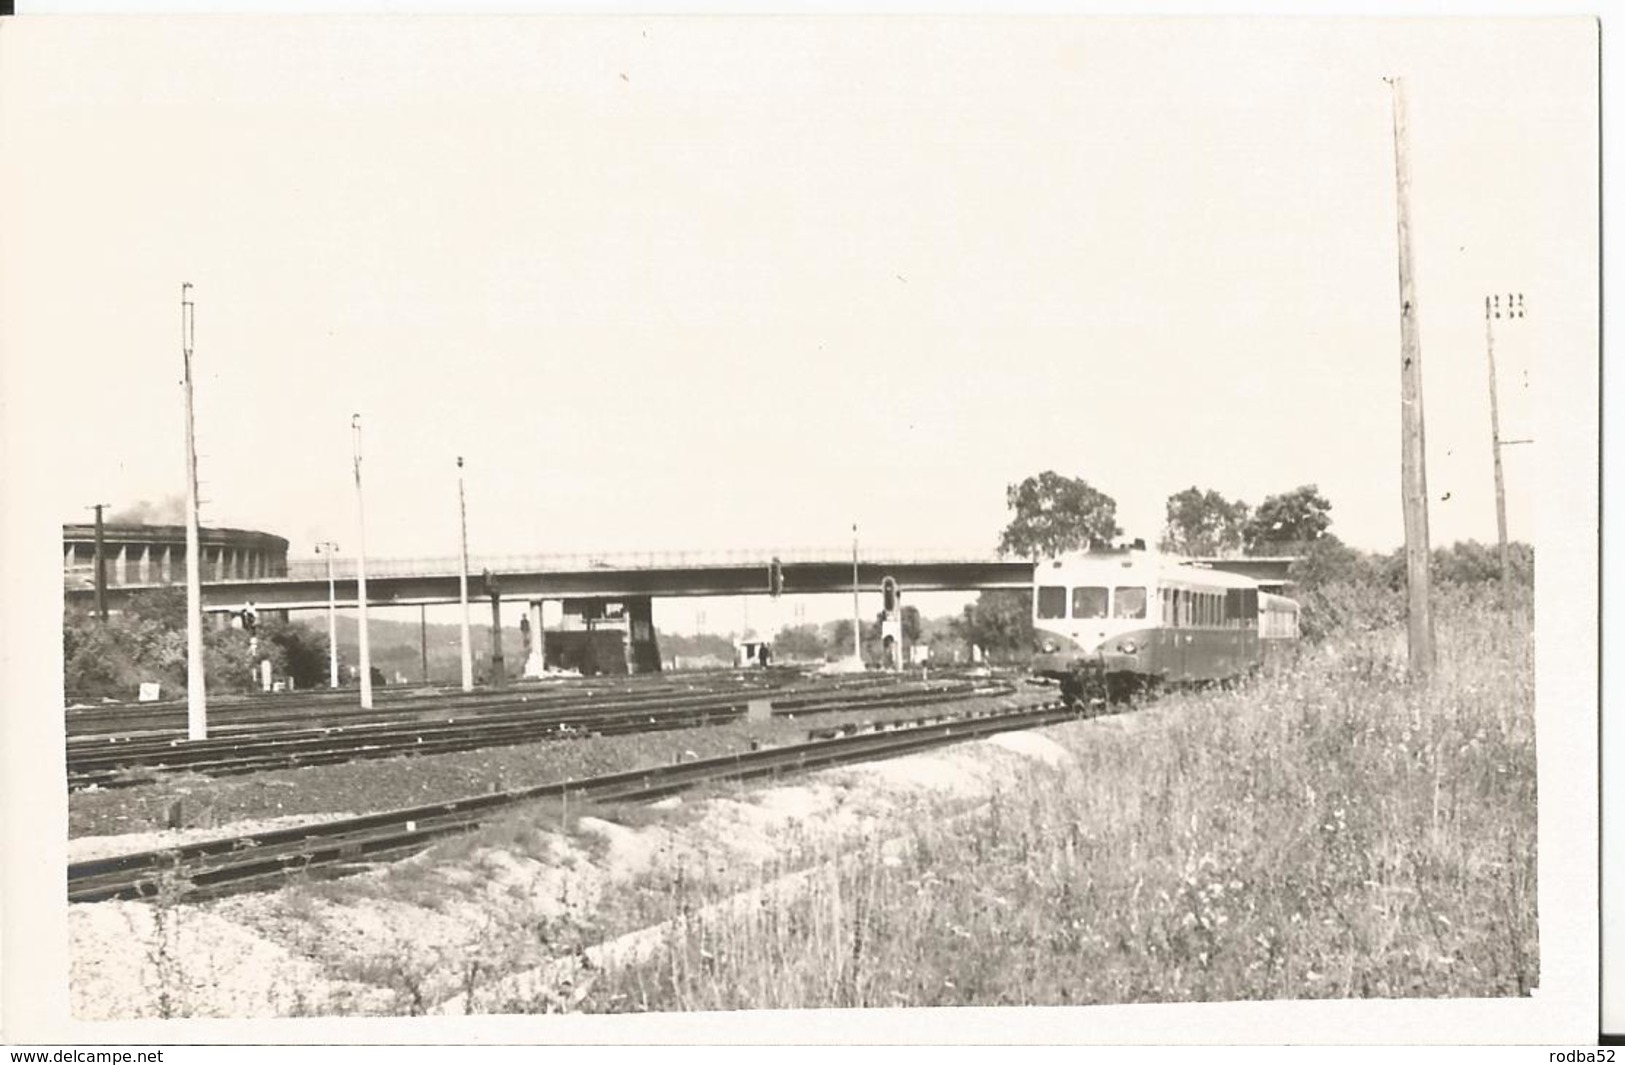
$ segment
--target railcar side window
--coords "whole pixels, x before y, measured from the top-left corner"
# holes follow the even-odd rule
[[[1104,587],[1074,587],[1072,595],[1072,618],[1079,619],[1107,618],[1108,614],[1108,590]]]
[[[1117,618],[1141,619],[1146,617],[1147,602],[1145,588],[1119,586],[1114,589],[1114,603],[1113,616]]]
[[[1059,619],[1065,617],[1066,597],[1066,588],[1059,586],[1040,586],[1038,590],[1037,615],[1041,619]]]

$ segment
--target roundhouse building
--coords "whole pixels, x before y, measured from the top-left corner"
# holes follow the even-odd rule
[[[103,523],[103,549],[107,587],[162,585],[186,580],[186,526]],[[262,531],[204,527],[200,531],[201,580],[212,581],[287,576],[288,540]],[[64,581],[66,589],[95,587],[96,527],[94,522],[63,525]]]

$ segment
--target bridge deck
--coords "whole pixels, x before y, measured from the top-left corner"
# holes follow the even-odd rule
[[[712,552],[664,552],[486,557],[470,560],[468,586],[471,599],[489,595],[481,575],[489,569],[502,599],[730,596],[767,593],[768,566],[775,557],[781,561],[784,594],[850,593],[854,579],[850,549],[803,549]],[[906,591],[972,591],[1028,588],[1031,581],[1031,562],[963,551],[876,551],[866,552],[858,565],[859,588],[877,592],[884,577],[891,576]],[[247,603],[270,609],[324,609],[329,603],[328,562],[323,559],[290,561],[288,576],[237,580],[204,580],[201,588],[205,610],[239,609]],[[370,559],[367,566],[368,602],[380,605],[450,604],[459,601],[458,559]],[[1291,558],[1208,560],[1214,566],[1273,582],[1284,581]],[[355,560],[333,560],[334,597],[341,607],[358,602]],[[117,608],[130,594],[162,585],[122,584],[108,587],[109,606]],[[90,600],[94,591],[80,587],[65,591],[71,604]]]

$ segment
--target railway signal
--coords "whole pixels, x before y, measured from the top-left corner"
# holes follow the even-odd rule
[[[500,583],[495,573],[488,568],[483,571],[482,578],[483,587],[490,600],[491,606],[491,670],[490,685],[496,689],[506,688],[505,661],[503,647],[501,623],[501,592]]]
[[[880,619],[882,652],[885,666],[892,669],[901,668],[902,642],[901,621],[899,612],[900,592],[896,579],[886,575],[881,582],[883,609]]]

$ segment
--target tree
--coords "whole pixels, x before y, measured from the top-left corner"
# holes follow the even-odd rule
[[[829,648],[830,653],[838,657],[845,657],[848,653],[853,644],[853,622],[849,619],[842,618],[835,621],[830,627]]]
[[[68,616],[64,620],[64,688],[75,697],[103,696],[126,699],[133,697],[142,682],[157,682],[168,692],[183,691],[187,683],[187,641],[183,592],[177,611],[174,596],[159,592],[147,597],[137,596],[126,611],[110,617],[106,624],[89,617]],[[286,658],[279,646],[262,642],[256,654],[249,655],[250,635],[238,629],[206,627],[203,635],[207,687],[210,692],[250,690],[259,658],[270,658],[279,675],[285,671]]]
[[[1332,523],[1329,514],[1332,507],[1314,484],[1299,486],[1290,492],[1268,497],[1245,524],[1243,535],[1245,549],[1248,554],[1260,554],[1275,550],[1302,550],[1304,546],[1322,537]]]
[[[210,629],[204,633],[205,684],[210,692],[223,691],[238,692],[259,690],[258,671],[262,660],[270,659],[274,676],[286,676],[286,660],[278,646],[263,639],[257,641],[245,630],[230,627],[222,629]]]
[[[1122,532],[1115,520],[1115,501],[1080,479],[1065,477],[1052,471],[1045,471],[1016,485],[1007,486],[1007,506],[1015,515],[1000,536],[999,554],[1027,558],[1052,557],[1086,548],[1092,540],[1109,540]]]
[[[1232,502],[1213,490],[1203,491],[1193,487],[1169,496],[1166,505],[1166,523],[1161,544],[1163,550],[1191,557],[1221,555],[1239,550],[1244,542],[1243,534],[1250,515],[1250,506],[1239,500]]]
[[[1456,542],[1448,548],[1435,548],[1432,553],[1432,575],[1434,580],[1443,584],[1463,586],[1498,582],[1500,578],[1500,563],[1497,549],[1490,545],[1482,545],[1474,541]],[[1514,542],[1509,544],[1509,557],[1512,585],[1528,588],[1533,587],[1533,549],[1527,544]]]
[[[979,646],[991,656],[1010,658],[1030,654],[1034,637],[1032,621],[1032,593],[1028,590],[1013,591],[983,591],[976,602],[965,607],[961,616],[952,623],[952,632],[967,643]]]
[[[292,679],[296,688],[314,688],[326,683],[329,673],[329,648],[327,635],[300,624],[293,624],[276,620],[262,621],[258,625],[259,648],[264,652],[274,648],[285,664],[285,675]]]
[[[922,621],[918,609],[910,605],[901,607],[900,616],[900,626],[904,638],[909,644],[919,643],[922,633]]]
[[[776,658],[822,660],[829,647],[816,625],[804,624],[792,627],[784,626],[773,639],[773,653]]]
[[[122,612],[123,617],[130,620],[155,622],[167,628],[185,631],[187,623],[187,592],[183,586],[171,586],[133,593]]]
[[[143,678],[141,667],[134,657],[124,628],[113,619],[105,625],[91,618],[70,616],[64,619],[63,639],[65,692],[70,699],[100,697],[128,698]]]

